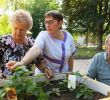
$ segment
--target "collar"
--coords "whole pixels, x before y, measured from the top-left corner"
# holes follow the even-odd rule
[[[104,55],[104,60],[107,62],[105,63],[109,63],[110,64],[107,59],[107,52],[105,52]]]
[[[107,60],[107,52],[105,52],[104,55],[104,60],[108,61]]]

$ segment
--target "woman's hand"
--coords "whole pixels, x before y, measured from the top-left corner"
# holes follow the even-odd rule
[[[45,73],[47,78],[50,79],[54,77],[54,75],[51,69],[46,68],[44,69],[44,73]]]
[[[6,67],[11,70],[15,69],[17,67],[23,66],[23,62],[9,61],[11,62],[6,63]]]

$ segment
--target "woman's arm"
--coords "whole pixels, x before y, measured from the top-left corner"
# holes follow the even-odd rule
[[[34,46],[29,49],[29,50],[20,62],[24,62],[24,65],[26,65],[30,63],[37,57],[41,54],[41,49],[35,46]]]
[[[45,62],[43,58],[38,64],[35,64],[38,69],[42,72],[45,72],[43,71],[47,68]]]
[[[47,67],[45,63],[44,58],[37,66],[38,69],[44,73],[45,73],[46,77],[49,78],[49,79],[54,77],[52,70]]]
[[[17,63],[13,64],[13,61],[8,62],[6,65],[9,69],[14,69],[14,68],[26,65],[33,61],[34,59],[40,55],[41,51],[41,49],[36,47],[37,46],[34,46],[29,49],[29,50],[20,62],[15,62]]]
[[[73,56],[70,56],[69,60],[68,61],[69,71],[72,72],[73,70],[73,65],[74,61]]]

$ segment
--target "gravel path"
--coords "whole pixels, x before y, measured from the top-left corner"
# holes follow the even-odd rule
[[[87,73],[87,70],[89,65],[91,61],[91,59],[75,59],[74,62],[74,71],[78,71],[82,73]]]

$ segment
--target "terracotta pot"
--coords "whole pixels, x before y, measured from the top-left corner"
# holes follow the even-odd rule
[[[15,88],[6,88],[7,100],[18,100],[17,97]]]

